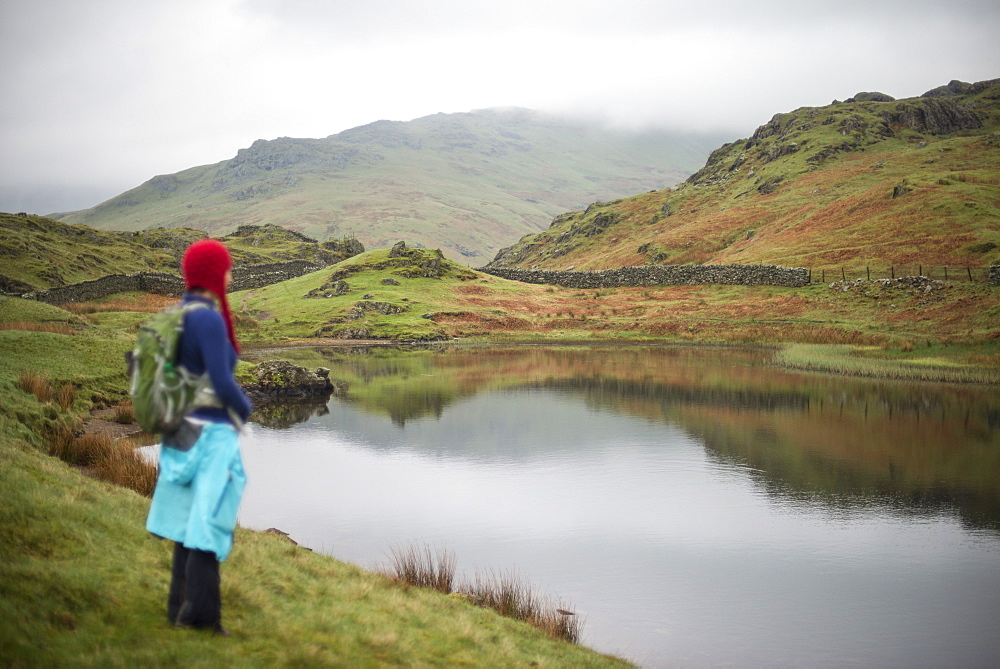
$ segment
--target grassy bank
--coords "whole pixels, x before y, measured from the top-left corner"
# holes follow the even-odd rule
[[[238,529],[234,554],[222,567],[224,618],[234,637],[227,639],[172,628],[164,617],[172,545],[151,537],[143,528],[149,500],[133,491],[101,482],[47,453],[53,434],[80,428],[81,419],[96,407],[118,404],[126,395],[121,359],[135,337],[130,326],[146,317],[142,311],[113,311],[77,316],[56,307],[0,298],[0,356],[0,616],[0,665],[7,666],[240,666],[285,665],[370,666],[400,665],[547,666],[612,666],[626,663],[551,637],[533,626],[497,615],[465,599],[415,587],[299,547],[280,537]],[[59,326],[59,331],[40,331],[28,323]],[[47,384],[53,395],[33,393]]]

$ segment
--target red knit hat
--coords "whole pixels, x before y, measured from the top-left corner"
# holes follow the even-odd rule
[[[231,313],[228,305],[225,273],[233,267],[230,255],[224,244],[212,239],[206,239],[193,243],[186,251],[180,264],[185,280],[187,290],[202,289],[210,291],[218,297],[230,340],[237,352],[240,350],[237,342]]]

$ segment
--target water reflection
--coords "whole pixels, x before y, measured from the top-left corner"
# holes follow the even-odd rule
[[[314,417],[325,415],[329,413],[328,398],[317,399],[312,397],[288,399],[281,401],[256,402],[252,421],[261,425],[272,428],[288,428],[294,425],[305,422]]]
[[[677,426],[700,439],[710,455],[722,462],[749,468],[770,494],[806,500],[822,499],[833,506],[883,503],[905,514],[954,508],[971,527],[1000,530],[1000,399],[992,388],[870,381],[786,372],[766,367],[768,351],[694,348],[565,348],[453,349],[437,347],[418,351],[385,349],[319,352],[332,377],[350,383],[345,401],[369,414],[387,415],[396,428],[426,416],[440,419],[446,408],[484,391],[536,388],[583,398],[589,408]],[[543,403],[522,409],[517,419],[509,419],[481,404],[470,404],[448,431],[423,442],[408,434],[405,447],[457,455],[518,457],[521,431],[530,430],[547,449],[576,449],[586,439],[573,431],[578,422],[548,420]],[[373,448],[396,442],[384,426]],[[306,417],[317,411],[302,407],[293,410]],[[332,420],[343,427],[344,416]],[[420,432],[435,432],[425,425]]]
[[[588,643],[653,666],[664,664],[984,664],[1000,659],[995,642],[1000,595],[993,586],[1000,563],[1000,438],[996,425],[998,398],[991,388],[871,382],[791,373],[766,367],[767,351],[645,348],[615,349],[431,349],[405,352],[298,352],[322,358],[298,363],[331,367],[331,377],[349,383],[348,393],[289,432],[256,427],[246,446],[252,484],[241,521],[253,527],[278,526],[314,547],[366,565],[384,556],[389,546],[413,539],[446,545],[469,567],[516,567],[586,612]]]

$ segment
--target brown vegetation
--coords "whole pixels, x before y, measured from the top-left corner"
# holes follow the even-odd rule
[[[391,564],[383,571],[392,578],[412,586],[430,588],[445,594],[455,594],[478,606],[492,610],[503,616],[522,621],[541,629],[553,637],[575,643],[579,641],[582,623],[577,615],[535,593],[530,586],[513,572],[477,574],[472,582],[454,586],[456,560],[451,551],[441,550],[435,555],[428,546],[419,547],[412,545],[407,548],[393,547],[391,551]]]
[[[44,323],[34,322],[18,321],[16,322],[10,322],[0,323],[0,330],[16,330],[34,332],[45,332],[57,334],[70,335],[75,333],[74,329],[69,325],[65,323]]]
[[[27,393],[34,395],[39,402],[46,403],[52,401],[53,393],[51,383],[44,375],[33,372],[25,372],[20,375],[16,384],[17,388]]]
[[[72,302],[61,305],[62,308],[76,315],[82,315],[103,312],[129,312],[156,313],[179,301],[176,296],[168,296],[150,293],[126,296],[115,300],[103,301]]]

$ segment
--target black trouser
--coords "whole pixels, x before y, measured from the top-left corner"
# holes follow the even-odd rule
[[[219,564],[215,553],[185,548],[180,542],[175,542],[170,590],[168,597],[168,619],[170,623],[200,628],[221,629],[221,605]]]

